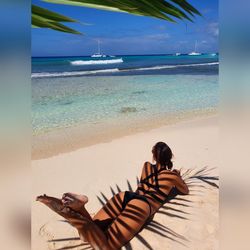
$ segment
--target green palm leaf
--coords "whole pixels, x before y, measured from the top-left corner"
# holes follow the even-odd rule
[[[185,0],[122,0],[42,0],[46,2],[58,4],[63,4],[75,6],[79,6],[92,8],[111,11],[123,12],[136,15],[146,16],[153,17],[164,20],[172,22],[177,22],[173,19],[176,18],[182,20],[186,20],[193,21],[193,17],[196,15],[201,15],[200,12],[191,5]],[[37,27],[38,19],[37,21],[37,16],[44,18],[43,20],[39,19],[39,23],[44,22],[48,24],[48,26],[42,26],[39,24],[38,27],[44,27],[53,28],[52,26],[56,25],[58,30],[62,29],[65,33],[68,28],[73,33],[77,34],[77,32],[61,24],[61,22],[76,22],[72,19],[36,6],[37,7],[32,8],[32,17],[35,13],[34,20],[34,24],[32,19],[32,25]]]
[[[35,5],[32,5],[32,27],[35,28],[48,28],[59,31],[68,33],[77,34],[81,34],[81,33],[62,24],[60,23],[63,22],[76,22],[76,21],[72,19],[52,11],[39,7]]]
[[[32,14],[37,14],[35,15],[43,16],[43,17],[48,19],[52,21],[61,22],[76,22],[76,20],[70,18],[57,13],[40,7],[35,5],[32,5]]]
[[[170,0],[174,3],[180,6],[180,7],[191,15],[194,16],[194,14],[202,16],[201,15],[201,13],[191,5],[185,0]]]
[[[184,12],[184,11],[193,16],[195,14],[200,14],[198,10],[197,10],[187,2],[184,0],[171,0],[176,6],[170,3],[170,1],[160,0],[43,0],[43,1],[52,3],[63,4],[88,7],[100,9],[105,10],[125,12],[132,14],[139,15],[149,16],[164,19],[168,21],[171,21],[169,16],[173,16],[182,19],[186,19],[191,20]]]

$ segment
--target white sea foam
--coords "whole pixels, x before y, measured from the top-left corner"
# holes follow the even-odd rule
[[[176,65],[169,65],[155,66],[151,67],[137,68],[132,70],[134,70],[138,71],[153,70],[168,69],[182,67],[191,67],[202,66],[217,65],[220,63],[216,62],[210,62],[212,63],[208,63],[192,64]],[[131,70],[130,68],[129,72]],[[125,69],[124,71],[126,71]]]
[[[115,68],[111,69],[96,70],[88,71],[81,71],[63,72],[52,72],[54,73],[49,72],[33,73],[32,74],[32,78],[36,78],[51,77],[56,77],[71,76],[75,76],[88,75],[102,73],[107,73],[118,72],[119,70],[118,68]]]
[[[191,67],[204,66],[217,65],[220,63],[218,62],[212,62],[210,63],[191,64],[177,65],[164,65],[148,67],[141,68],[125,69],[120,69],[116,68],[99,70],[81,71],[61,72],[46,72],[36,73],[32,73],[32,78],[54,77],[74,76],[89,75],[91,75],[101,73],[110,73],[121,72],[140,71],[154,70],[169,69],[183,67]]]
[[[73,65],[77,66],[82,65],[91,65],[106,64],[110,64],[123,63],[123,59],[121,58],[117,58],[119,59],[115,59],[99,60],[90,60],[86,61],[82,60],[71,61],[70,64]]]

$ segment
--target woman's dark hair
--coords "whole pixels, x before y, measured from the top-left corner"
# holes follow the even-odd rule
[[[155,144],[152,150],[153,156],[156,162],[162,165],[162,166],[166,166],[169,168],[167,169],[172,169],[173,165],[172,161],[171,160],[173,155],[171,150],[167,144],[163,142],[159,142]]]

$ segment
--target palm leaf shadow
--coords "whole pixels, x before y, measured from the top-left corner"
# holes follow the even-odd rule
[[[74,237],[70,238],[66,238],[56,239],[50,240],[47,242],[55,242],[70,241],[76,241],[80,240],[80,237]]]
[[[189,169],[185,171],[182,175],[182,177],[190,188],[197,187],[203,189],[208,185],[218,189],[219,187],[217,183],[220,177],[216,176],[209,176],[212,168],[204,167],[197,170],[193,169]],[[169,194],[169,197],[157,213],[165,214],[165,215],[179,219],[188,220],[189,213],[178,208],[173,206],[191,207],[191,201],[186,198],[179,197],[175,191]],[[145,225],[144,229],[168,239],[176,242],[186,247],[188,246],[185,243],[189,242],[186,238],[168,227],[152,219]],[[145,238],[139,233],[134,237],[139,241],[147,248],[150,250],[153,250],[153,248]],[[102,192],[100,192],[100,196],[96,196],[101,205],[104,206],[107,202],[109,200],[106,195]],[[80,240],[79,236],[74,238],[55,239],[48,242],[71,241],[76,240]],[[123,191],[116,183],[116,192],[114,188],[110,186],[110,190],[113,197],[118,191],[119,192]],[[131,183],[127,179],[127,189],[133,193],[133,189]],[[127,250],[133,250],[133,248],[130,242],[129,242],[123,247]],[[67,247],[61,248],[59,250],[68,249],[73,249],[81,245],[75,245]],[[92,247],[86,243],[81,243],[87,248],[82,248],[82,250],[86,249],[92,249]],[[136,177],[136,182],[138,186],[139,181],[139,177]],[[201,185],[200,183],[204,183],[206,185]]]
[[[89,247],[83,248],[80,250],[94,250],[91,246],[87,246]]]
[[[186,171],[182,176],[184,180],[190,188],[195,186],[198,187],[202,187],[206,188],[206,186],[203,186],[199,184],[197,184],[197,182],[201,182],[210,186],[217,188],[219,188],[219,185],[216,183],[219,181],[219,177],[217,176],[211,176],[210,174],[213,169],[214,171],[214,168],[210,168],[207,166],[204,167],[198,170],[192,169]]]
[[[146,224],[145,229],[169,239],[173,241],[175,241],[182,245],[187,246],[181,241],[186,241],[185,237],[175,232],[169,228],[155,221],[151,221]],[[151,245],[149,243],[139,232],[135,237],[138,241],[140,241],[143,245],[149,249],[153,249]],[[159,213],[163,213],[169,216],[178,218],[182,219],[186,219],[183,215],[174,214],[174,212],[183,212],[180,210],[176,209],[172,209],[173,213],[171,213],[164,211],[159,211]],[[101,191],[100,193],[101,195],[97,197],[102,206],[103,205],[108,201],[107,196],[105,196]],[[134,191],[130,182],[127,179],[127,189],[132,192]],[[129,242],[128,244],[123,247],[128,250],[132,250],[133,249],[131,243]],[[110,185],[110,189],[112,196],[116,194],[113,188]],[[116,188],[119,193],[122,189],[116,184]],[[136,178],[136,182],[138,185],[139,181],[139,179],[137,176]],[[164,209],[168,209],[169,208],[163,206],[162,208]],[[189,205],[181,204],[184,206],[188,206]],[[185,214],[185,212],[182,213]],[[182,203],[177,203],[180,204]]]
[[[82,242],[80,238],[81,237],[74,237],[70,238],[62,238],[50,240],[47,242],[56,244],[58,242],[64,242],[68,243],[72,241],[79,241],[79,243],[74,245],[67,246],[58,248],[55,249],[58,250],[65,250],[77,248],[82,247],[80,246],[85,247],[80,249],[82,250],[93,249],[90,244],[86,242]]]
[[[87,244],[82,243],[80,244],[69,246],[64,247],[60,248],[57,248],[57,250],[65,250],[77,248],[81,246],[86,246]],[[88,249],[90,246],[87,246]]]
[[[131,243],[129,242],[123,247],[127,250],[132,250],[133,249]]]
[[[211,171],[215,168],[209,168],[206,166],[197,170],[193,169],[189,169],[185,171],[182,175],[183,179],[187,182],[189,189],[196,187],[200,189],[204,189],[209,185],[215,188],[220,188],[216,182],[219,180],[219,176],[211,176]],[[176,192],[174,190],[169,196],[169,197],[158,212],[159,213],[172,217],[185,220],[188,220],[189,213],[178,208],[173,206],[191,207],[191,201],[186,198],[178,197]],[[189,241],[185,237],[177,233],[171,229],[152,219],[144,228],[145,229],[169,239],[187,247],[188,246],[184,243]],[[138,240],[146,247],[149,249],[153,249],[151,245],[147,242],[145,238],[138,233],[135,237]],[[127,190],[134,192],[131,183],[127,179]],[[101,196],[105,199],[101,199],[99,196],[97,196],[102,205],[107,198],[101,192]],[[129,250],[133,248],[129,242],[124,248]],[[110,185],[110,188],[112,195],[116,195],[114,190]],[[119,193],[122,189],[116,184],[116,188]],[[138,186],[139,181],[139,177],[136,177],[136,182]],[[205,185],[201,184],[204,183]]]

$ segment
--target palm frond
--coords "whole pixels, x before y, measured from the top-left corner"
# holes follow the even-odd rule
[[[32,27],[37,28],[48,28],[62,32],[70,33],[75,34],[81,34],[81,33],[62,24],[61,22],[76,22],[76,20],[70,18],[44,8],[34,5],[32,5]]]
[[[187,2],[184,0],[174,0],[170,1],[160,0],[43,0],[43,1],[51,3],[79,6],[93,8],[112,11],[125,12],[136,15],[148,16],[163,19],[168,21],[175,22],[171,17],[175,17],[181,19],[186,19],[192,22],[192,20],[187,14],[194,16],[194,14],[200,15],[199,11]]]
[[[191,15],[194,16],[194,14],[201,16],[201,13],[195,8],[185,0],[172,0],[170,1],[176,4]]]
[[[171,22],[176,22],[175,19],[192,21],[195,15],[201,15],[200,12],[185,0],[42,0],[45,2],[57,4],[62,4],[74,6],[78,6],[98,9],[112,11],[122,12],[131,14],[136,15],[152,17],[164,20]],[[33,27],[45,27],[76,34],[80,32],[78,32],[69,28],[64,25],[62,26],[61,22],[75,22],[75,20],[36,6],[35,5],[34,9],[32,5],[32,23]],[[41,19],[37,20],[37,16],[47,19],[41,21]],[[33,14],[36,15],[33,20]],[[71,31],[67,31],[68,28]],[[56,25],[56,28],[53,27]],[[47,24],[47,26],[43,25]]]

